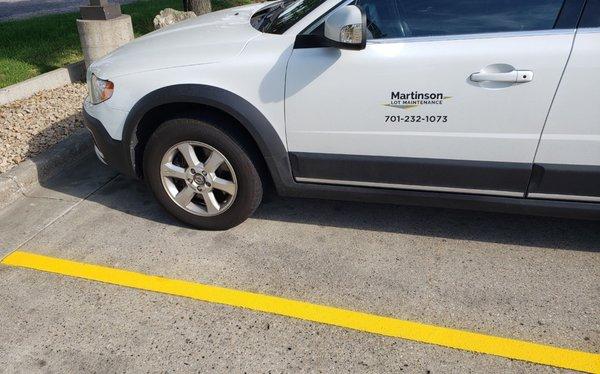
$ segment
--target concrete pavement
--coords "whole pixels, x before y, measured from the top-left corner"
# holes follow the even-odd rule
[[[48,181],[45,186],[0,212],[0,256],[18,248],[40,254],[307,301],[427,323],[600,353],[600,232],[598,223],[412,207],[269,197],[254,216],[244,224],[226,232],[204,232],[184,227],[162,211],[142,183],[124,179],[89,159],[72,171]],[[552,372],[560,370],[502,358],[454,350],[218,305],[22,269],[0,266],[0,366],[9,371],[205,371],[262,372],[266,371],[467,372]]]

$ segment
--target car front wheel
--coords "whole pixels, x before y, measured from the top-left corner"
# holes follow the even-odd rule
[[[242,222],[253,213],[260,203],[262,196],[262,183],[249,151],[244,148],[243,142],[237,141],[213,120],[205,119],[182,118],[169,120],[162,124],[149,139],[144,156],[144,175],[156,198],[164,208],[177,218],[184,222],[201,229],[218,230],[228,229]]]

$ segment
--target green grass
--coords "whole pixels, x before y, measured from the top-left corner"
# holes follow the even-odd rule
[[[41,16],[24,20],[10,21],[0,23],[0,88],[17,83],[43,73],[83,59],[76,24],[79,14],[76,12],[63,14]],[[135,35],[140,36],[153,30],[153,18],[161,10],[167,7],[182,10],[182,0],[140,0],[134,3],[122,5],[122,13],[131,15]],[[249,0],[213,0],[213,10],[218,10],[250,2]]]

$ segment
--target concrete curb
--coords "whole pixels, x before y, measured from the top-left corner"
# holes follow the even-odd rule
[[[42,182],[54,175],[66,167],[79,161],[93,152],[93,144],[91,136],[87,130],[82,129],[40,154],[19,164],[10,170],[0,175],[0,209],[10,204],[22,196],[27,196],[28,191],[37,186]]]
[[[40,75],[10,86],[0,89],[0,106],[11,102],[29,97],[40,91],[57,88],[75,82],[85,80],[85,63],[82,61],[69,65],[66,67],[57,69]]]

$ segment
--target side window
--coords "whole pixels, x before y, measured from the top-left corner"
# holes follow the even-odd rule
[[[410,0],[356,0],[355,4],[363,8],[366,14],[368,31],[369,39],[436,36],[505,32],[524,31],[552,29],[558,17],[564,0]]]
[[[368,39],[397,38],[410,36],[406,27],[406,17],[400,10],[399,0],[356,0],[355,4],[363,9],[366,15],[367,29],[367,35]]]
[[[581,28],[595,28],[600,27],[600,0],[588,0],[586,7],[582,16],[581,22],[579,26]]]

